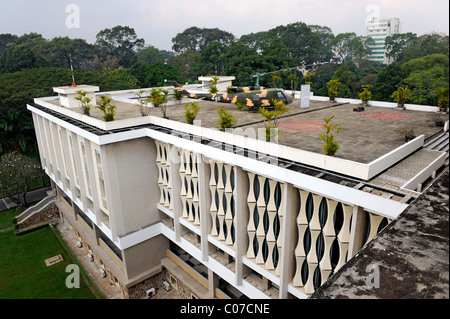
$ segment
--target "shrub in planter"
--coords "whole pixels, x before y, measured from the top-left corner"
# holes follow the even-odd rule
[[[220,119],[219,120],[219,127],[221,131],[225,131],[225,129],[233,127],[233,126],[236,122],[236,120],[234,116],[226,111],[227,110],[223,108],[219,108],[217,111],[219,115]]]
[[[362,90],[359,95],[359,96],[363,103],[363,105],[367,106],[368,104],[368,102],[371,98],[371,93],[370,88],[373,86],[371,85],[363,85],[361,86]]]
[[[194,121],[199,111],[199,107],[197,102],[187,102],[185,106],[185,119],[189,124],[193,124]]]
[[[77,97],[74,98],[80,102],[80,107],[83,113],[84,114],[89,116],[91,107],[92,107],[90,103],[93,100],[85,95],[88,93],[87,91],[79,90],[75,92],[79,94]]]
[[[337,80],[333,79],[335,80],[331,80],[326,84],[328,89],[328,95],[330,100],[333,101],[334,101],[338,93],[338,88],[341,83]]]
[[[411,95],[411,90],[410,90],[407,85],[406,87],[400,87],[390,96],[397,102],[398,106],[399,107],[404,107],[404,104],[409,97],[410,93]]]

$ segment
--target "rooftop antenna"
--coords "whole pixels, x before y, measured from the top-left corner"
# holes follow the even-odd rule
[[[72,87],[76,87],[75,79],[74,78],[74,74],[72,62],[71,54],[69,55],[70,61],[71,70],[72,74],[72,78],[73,82],[72,83]]]

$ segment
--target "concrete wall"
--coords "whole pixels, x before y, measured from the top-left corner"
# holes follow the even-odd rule
[[[158,174],[157,167],[155,163],[156,153],[156,149],[153,141],[147,138],[140,138],[135,140],[111,144],[102,146],[103,164],[104,173],[108,203],[111,218],[114,220],[115,230],[114,235],[120,237],[160,221],[159,214],[154,203],[157,203],[159,199],[159,191],[155,182],[158,178]]]
[[[148,275],[153,277],[154,273],[146,273],[152,269],[156,269],[161,264],[161,260],[166,257],[166,252],[169,248],[169,241],[164,235],[160,235],[135,245],[123,251],[123,256],[126,274],[129,280],[133,280],[134,279],[140,281],[140,277]]]

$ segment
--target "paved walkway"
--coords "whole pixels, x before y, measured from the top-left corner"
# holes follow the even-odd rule
[[[38,189],[27,193],[27,199],[28,203],[31,203],[36,202],[41,200],[47,196],[47,191],[51,190],[51,187],[47,187],[39,189]],[[13,208],[17,206],[16,204],[12,202],[9,198],[2,198],[4,199],[0,199],[0,211],[7,209]]]
[[[395,220],[381,233],[346,264],[321,287],[316,293],[312,295],[310,299],[333,299],[337,298],[354,299],[362,298],[387,299],[449,299],[449,172],[448,167],[435,183],[413,202],[410,207]]]
[[[77,247],[76,244],[78,240],[74,235],[68,224],[64,223],[62,219],[59,219],[56,229],[72,252],[77,259],[79,263],[94,284],[105,299],[122,299],[122,296],[119,290],[116,286],[110,284],[109,280],[106,278],[102,278],[100,274],[100,266],[94,261],[89,261],[86,256],[87,256],[87,248],[83,246],[82,248]]]

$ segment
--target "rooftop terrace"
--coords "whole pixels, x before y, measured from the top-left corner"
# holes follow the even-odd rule
[[[300,108],[300,100],[296,98],[293,103],[288,105],[289,113],[283,115],[280,121],[281,136],[277,144],[258,141],[258,129],[264,128],[264,121],[262,115],[244,110],[239,112],[234,104],[188,99],[184,99],[178,104],[171,100],[167,106],[168,120],[162,118],[162,113],[159,108],[150,108],[149,116],[142,117],[137,106],[136,90],[97,93],[97,106],[100,102],[100,95],[104,94],[113,98],[112,104],[116,106],[115,122],[104,122],[102,111],[92,107],[90,116],[83,115],[80,108],[70,108],[62,107],[57,96],[34,100],[44,110],[63,117],[65,121],[75,120],[75,125],[93,128],[95,135],[108,134],[146,127],[161,129],[167,133],[180,132],[190,139],[198,135],[202,140],[215,141],[219,148],[226,144],[238,146],[262,154],[268,154],[280,160],[278,164],[311,175],[324,175],[334,173],[351,178],[350,187],[357,187],[359,181],[363,181],[366,185],[369,180],[373,182],[372,186],[386,188],[396,192],[409,193],[416,197],[418,193],[414,192],[423,180],[435,173],[445,160],[442,152],[430,150],[421,150],[425,140],[443,131],[441,127],[436,127],[434,122],[437,108],[425,107],[426,112],[392,107],[366,106],[363,111],[354,111],[355,105],[344,101],[332,102],[320,97],[312,98],[308,108]],[[323,131],[323,118],[334,116],[332,123],[339,123],[344,129],[339,134],[340,147],[336,157],[325,156],[322,152],[322,141],[318,134]],[[219,107],[224,108],[237,119],[236,127],[230,132],[218,132],[218,123],[219,117],[217,111]],[[198,102],[200,109],[194,125],[186,124],[184,104],[191,101]],[[405,144],[404,136],[397,132],[405,126],[413,126],[417,139]],[[424,169],[427,176],[417,182],[417,175],[423,174]],[[414,181],[414,185],[406,188],[401,186],[408,185],[408,181]],[[448,114],[438,114],[448,122]],[[342,183],[343,178],[337,178],[338,183]],[[403,161],[404,165],[398,165]]]

